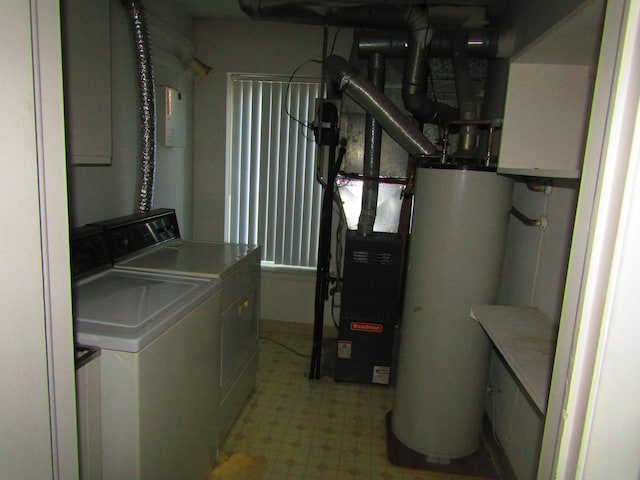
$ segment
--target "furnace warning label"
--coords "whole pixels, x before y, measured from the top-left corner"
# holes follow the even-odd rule
[[[337,355],[338,358],[346,359],[350,359],[352,355],[351,352],[352,347],[352,343],[351,341],[343,340],[338,340]]]
[[[388,385],[390,378],[390,366],[384,366],[374,365],[373,368],[372,383],[379,384],[383,384]]]

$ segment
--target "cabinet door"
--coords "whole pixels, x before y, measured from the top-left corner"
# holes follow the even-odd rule
[[[512,63],[510,67],[504,122],[498,167],[498,172],[527,175],[562,178],[580,178],[592,88],[592,78],[589,66],[534,63]]]
[[[111,121],[111,72],[110,39],[110,4],[108,0],[81,1],[77,0],[63,0],[61,4],[63,35],[63,54],[67,141],[71,164],[110,164],[112,152]]]
[[[537,2],[527,2],[527,15],[523,10],[520,29],[527,31],[525,24],[548,25],[547,29],[532,38],[522,31],[518,32],[521,37],[528,38],[528,44],[522,46],[511,61],[507,91],[502,138],[497,170],[501,173],[561,178],[580,178],[592,98],[595,67],[599,51],[603,17],[603,0],[576,1],[570,11],[549,26],[550,12]]]

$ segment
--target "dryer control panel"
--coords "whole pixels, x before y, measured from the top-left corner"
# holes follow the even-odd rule
[[[114,263],[148,248],[176,239],[180,239],[180,234],[175,209],[156,209],[149,212],[130,215],[92,224],[94,226],[101,227],[104,231]]]

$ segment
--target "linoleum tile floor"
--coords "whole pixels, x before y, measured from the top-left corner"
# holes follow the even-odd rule
[[[227,455],[242,452],[267,465],[263,480],[307,479],[340,480],[392,479],[413,480],[450,479],[447,475],[397,467],[388,462],[386,447],[385,415],[393,406],[393,387],[337,382],[327,376],[317,381],[308,379],[312,339],[309,335],[261,332],[258,387],[248,401],[222,446],[221,452]]]

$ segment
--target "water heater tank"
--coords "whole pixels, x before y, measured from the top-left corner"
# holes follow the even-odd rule
[[[414,216],[410,245],[402,323],[396,391],[391,423],[394,436],[407,447],[426,456],[428,461],[446,461],[472,455],[479,446],[490,348],[490,343],[479,324],[470,318],[470,305],[475,304],[491,304],[496,302],[503,260],[512,194],[512,181],[489,170],[443,167],[417,168],[416,178]]]

